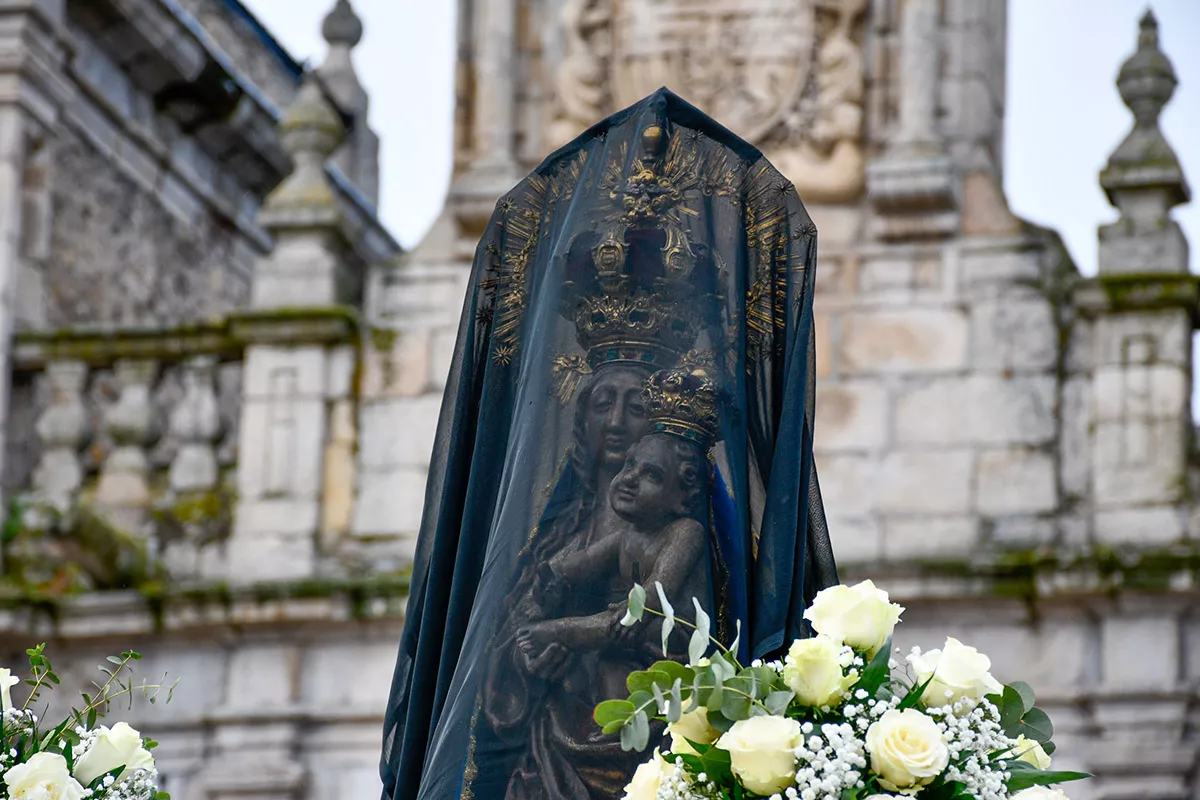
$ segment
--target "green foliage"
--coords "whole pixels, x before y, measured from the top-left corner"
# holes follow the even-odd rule
[[[74,767],[73,747],[81,741],[76,728],[94,729],[117,701],[127,699],[131,706],[134,695],[140,695],[153,704],[165,696],[165,703],[170,701],[178,681],[167,685],[164,679],[159,683],[134,682],[130,665],[143,657],[135,651],[126,651],[117,656],[108,656],[98,669],[105,678],[101,681],[92,681],[92,691],[81,692],[82,705],[72,706],[66,718],[55,725],[46,727],[45,722],[32,716],[32,707],[42,699],[43,693],[59,685],[61,681],[45,651],[46,644],[42,643],[26,651],[30,677],[24,681],[29,687],[28,695],[19,709],[23,721],[9,727],[0,722],[0,748],[16,756],[11,763],[24,763],[34,754],[46,752],[62,755],[71,771]],[[143,744],[148,749],[155,747],[157,743],[144,737]],[[171,800],[166,792],[158,792],[155,800]],[[97,788],[105,776],[99,776],[88,788]],[[119,776],[125,767],[120,767],[107,774]],[[6,788],[0,774],[0,792]]]

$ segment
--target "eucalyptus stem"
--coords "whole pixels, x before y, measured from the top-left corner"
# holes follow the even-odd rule
[[[729,648],[728,648],[710,634],[706,637],[714,645],[726,656],[730,658],[735,666],[739,668],[744,668]],[[674,619],[675,623],[695,630],[699,630],[697,625],[679,617],[670,617]],[[664,619],[669,619],[665,613],[651,608],[648,605],[643,607],[643,611],[660,617]]]

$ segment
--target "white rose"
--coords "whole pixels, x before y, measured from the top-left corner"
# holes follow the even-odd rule
[[[700,706],[694,710],[682,715],[678,721],[669,725],[667,729],[672,738],[670,751],[677,754],[693,755],[697,754],[688,741],[703,744],[710,744],[721,734],[708,724],[707,707]]]
[[[745,787],[759,794],[769,796],[793,785],[796,770],[794,750],[802,741],[801,724],[795,720],[777,716],[759,716],[735,722],[718,740],[716,746],[730,753],[732,771]]]
[[[6,711],[13,708],[11,697],[11,688],[19,684],[21,680],[6,668],[0,668],[0,711]]]
[[[876,588],[872,581],[866,580],[851,587],[839,585],[827,588],[818,593],[804,615],[816,631],[873,656],[890,637],[904,609],[899,604],[890,603],[887,592]]]
[[[629,784],[624,787],[623,800],[655,800],[664,776],[671,768],[656,749],[651,760],[639,765]]]
[[[946,642],[942,650],[932,650],[917,656],[910,656],[909,660],[915,671],[918,686],[933,676],[922,697],[927,707],[941,707],[958,701],[964,698],[979,699],[986,695],[1003,692],[1003,687],[989,672],[991,664],[989,657],[951,637]]]
[[[130,770],[141,769],[152,769],[154,765],[153,757],[145,748],[140,733],[124,722],[119,722],[110,728],[103,726],[97,728],[97,736],[89,749],[75,761],[74,775],[85,787],[98,777],[120,767]]]
[[[936,724],[931,718],[914,709],[899,710],[893,709],[886,712],[867,729],[866,745],[871,755],[871,769],[880,779],[881,786],[889,791],[907,793],[931,782],[946,769],[949,761],[948,749]]]
[[[1040,770],[1048,770],[1051,765],[1051,758],[1045,752],[1040,742],[1028,739],[1022,734],[1017,737],[1013,746],[1009,752],[1019,760],[1026,762]]]
[[[8,788],[8,800],[81,800],[84,796],[84,788],[70,775],[66,760],[62,755],[48,752],[40,752],[31,756],[26,763],[14,766],[4,773],[4,780]]]
[[[858,679],[858,673],[852,670],[848,675],[844,674],[840,658],[843,645],[827,636],[819,635],[813,638],[794,641],[788,651],[783,668],[783,678],[801,703],[816,708],[835,705]]]
[[[1069,800],[1064,791],[1043,786],[1034,786],[1023,790],[1011,796],[1010,800]]]
[[[888,794],[873,794],[863,799],[866,800],[906,800],[903,796]]]

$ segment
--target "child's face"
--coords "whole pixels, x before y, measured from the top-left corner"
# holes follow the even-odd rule
[[[681,481],[681,460],[676,446],[664,437],[651,436],[636,443],[629,451],[624,466],[611,483],[610,502],[617,514],[624,519],[639,525],[661,527],[686,515],[684,488]]]

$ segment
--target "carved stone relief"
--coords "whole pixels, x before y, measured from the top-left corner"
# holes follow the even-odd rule
[[[562,10],[563,56],[557,69],[551,121],[546,131],[546,150],[561,145],[598,120],[665,85],[761,148],[810,202],[849,202],[861,195],[864,179],[862,131],[865,76],[859,24],[868,0],[567,0]]]

